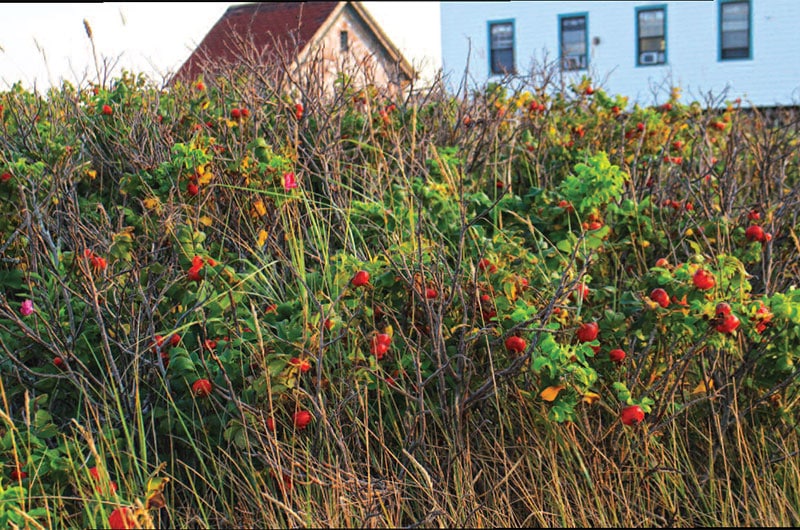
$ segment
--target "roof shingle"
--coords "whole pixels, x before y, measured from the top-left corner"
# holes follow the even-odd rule
[[[277,44],[278,48],[291,52],[293,58],[299,54],[333,12],[339,3],[334,1],[315,1],[313,2],[276,2],[244,4],[230,7],[204,38],[195,50],[174,75],[174,79],[193,80],[201,73],[205,65],[210,61],[217,63],[234,62],[239,56],[242,50],[240,45],[242,38],[251,39],[256,53],[260,56]]]

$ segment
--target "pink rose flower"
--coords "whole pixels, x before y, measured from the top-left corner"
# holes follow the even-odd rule
[[[32,300],[28,299],[28,300],[23,301],[21,305],[20,312],[23,316],[28,316],[34,312],[33,304]]]
[[[289,172],[284,174],[283,179],[283,185],[286,191],[292,189],[299,187],[298,186],[295,176],[293,172]]]

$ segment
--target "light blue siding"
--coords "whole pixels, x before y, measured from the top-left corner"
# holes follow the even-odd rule
[[[632,103],[653,104],[667,100],[671,86],[682,88],[684,101],[706,101],[709,95],[743,99],[745,103],[762,106],[800,104],[800,31],[796,28],[800,17],[800,0],[750,0],[750,57],[746,60],[720,60],[720,1],[577,1],[441,2],[442,67],[452,89],[460,85],[466,70],[468,83],[477,85],[500,78],[488,73],[487,21],[515,19],[515,60],[518,74],[530,73],[533,64],[557,63],[559,52],[559,16],[586,12],[589,44],[589,69],[562,73],[564,81],[579,80],[582,75],[591,75],[594,84],[610,92],[630,96]],[[648,7],[665,7],[668,19],[666,26],[667,64],[637,68],[636,11]]]

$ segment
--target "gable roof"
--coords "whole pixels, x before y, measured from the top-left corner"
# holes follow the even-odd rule
[[[211,63],[233,63],[242,55],[242,44],[251,40],[259,57],[271,51],[287,51],[294,60],[302,55],[314,38],[323,28],[327,31],[334,17],[349,3],[376,37],[381,45],[409,78],[413,77],[413,70],[399,51],[391,42],[374,20],[358,2],[328,1],[306,2],[271,2],[242,4],[229,7],[175,74],[172,79],[193,80],[202,72],[205,66]]]

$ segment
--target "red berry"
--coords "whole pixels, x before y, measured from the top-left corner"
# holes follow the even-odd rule
[[[249,117],[249,110],[245,108],[241,109],[240,110],[241,115],[244,119],[245,118]]]
[[[385,333],[378,333],[372,338],[371,345],[371,354],[375,356],[379,360],[383,358],[388,351],[391,344],[391,336]]]
[[[756,210],[754,209],[749,212],[747,216],[749,220],[754,221],[759,220],[760,218],[760,213]]]
[[[505,346],[510,352],[515,353],[520,353],[524,352],[527,346],[526,341],[522,337],[516,336],[509,336],[505,341]]]
[[[659,258],[655,263],[655,267],[665,268],[669,267],[669,263],[667,259],[665,258]]]
[[[706,290],[710,289],[714,287],[716,282],[713,274],[701,268],[697,270],[693,277],[693,283],[695,287],[701,290]]]
[[[232,119],[237,120],[241,118],[241,113],[240,109],[236,108],[235,108],[231,110],[231,117]]]
[[[275,422],[273,417],[268,417],[266,420],[266,426],[269,431],[274,432],[275,430]]]
[[[428,287],[430,288],[426,288],[425,295],[426,299],[433,299],[437,297],[438,295],[438,291],[434,288]]]
[[[27,472],[23,471],[19,469],[14,469],[10,474],[10,478],[17,481],[20,480],[27,478],[28,475]]]
[[[63,367],[64,363],[64,361],[62,357],[58,356],[53,359],[53,363],[56,367],[60,368]]]
[[[309,411],[301,410],[293,414],[293,422],[297,429],[304,429],[312,420],[312,416]]]
[[[107,104],[104,104],[102,108],[102,114],[105,115],[109,116],[113,114],[113,110],[111,106]]]
[[[656,288],[651,291],[649,298],[658,303],[661,307],[666,308],[669,306],[670,302],[669,296],[665,290],[661,288]]]
[[[302,118],[304,110],[303,106],[300,102],[295,105],[295,115],[297,120],[299,120]]]
[[[644,123],[640,122],[638,122],[636,127],[639,132],[640,132],[644,131],[645,127]]]
[[[588,287],[584,283],[580,283],[575,288],[574,292],[570,293],[570,298],[574,300],[577,298],[582,301],[586,300],[588,296],[590,291]]]
[[[207,379],[197,379],[192,385],[192,391],[195,396],[200,397],[206,397],[210,395],[212,391],[212,383]]]
[[[5,182],[9,181],[12,177],[12,174],[9,172],[3,172],[1,176],[0,174],[0,182]]]
[[[637,405],[631,405],[623,408],[621,412],[621,420],[624,425],[634,425],[639,423],[644,420],[645,414],[641,407]]]
[[[581,324],[577,331],[577,337],[580,342],[590,342],[596,339],[599,332],[599,325],[595,322],[590,322]]]
[[[187,192],[190,196],[194,196],[198,195],[199,191],[199,189],[198,185],[192,182],[191,182],[187,184]]]
[[[715,309],[717,317],[723,317],[731,314],[731,308],[729,304],[724,302],[719,302]]]
[[[359,270],[354,276],[351,280],[351,284],[355,287],[361,287],[367,285],[369,282],[370,277],[369,273],[363,270]]]
[[[201,81],[198,81],[195,86],[196,90],[202,91],[206,89],[206,85]]]
[[[290,358],[289,364],[299,369],[301,373],[306,373],[311,369],[311,365],[309,361],[305,359],[302,360],[296,357]]]
[[[746,230],[745,235],[748,241],[763,241],[765,235],[763,230],[760,226],[756,225],[750,225]]]
[[[722,322],[716,325],[716,330],[721,333],[730,333],[737,329],[740,324],[738,317],[733,314],[729,314],[723,317]]]
[[[478,263],[478,268],[482,271],[488,271],[489,273],[493,273],[497,271],[497,266],[492,263],[491,261],[486,258],[481,258]]]
[[[178,346],[181,340],[181,336],[177,334],[173,334],[170,338],[170,345],[174,347]]]
[[[609,353],[610,360],[616,363],[621,363],[625,359],[626,355],[625,351],[621,349],[612,349]]]
[[[112,511],[108,518],[108,522],[110,530],[130,530],[136,528],[136,520],[130,508],[126,507],[118,507]]]

